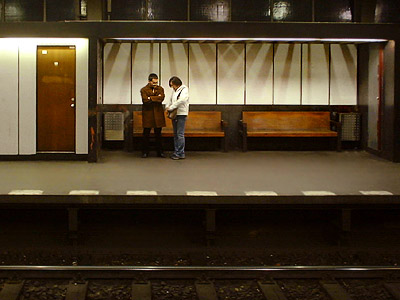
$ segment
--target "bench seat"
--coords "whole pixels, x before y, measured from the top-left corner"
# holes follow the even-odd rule
[[[242,118],[239,122],[239,134],[242,138],[242,147],[243,151],[247,151],[247,138],[250,137],[329,137],[336,138],[337,142],[337,150],[341,151],[341,123],[331,120],[330,119],[330,112],[302,111],[266,111],[262,112],[256,111],[246,111],[242,113]],[[331,125],[335,125],[336,131],[331,129]]]
[[[224,132],[215,131],[215,132],[208,131],[192,130],[185,130],[185,137],[219,137],[223,138],[225,136]],[[162,136],[165,137],[173,137],[173,130],[168,128],[164,127],[162,131]],[[137,130],[137,128],[134,132],[134,137],[141,137],[143,133],[143,129]]]
[[[227,151],[227,140],[226,138],[227,122],[223,121],[222,118],[221,112],[217,111],[190,111],[185,126],[185,137],[214,138],[221,138],[223,151]],[[142,111],[133,111],[133,137],[142,137],[143,132],[142,121]],[[166,127],[163,127],[162,132],[162,137],[172,137],[174,136],[173,132],[172,121],[166,117]],[[153,130],[151,134],[153,135]]]
[[[251,137],[336,137],[337,133],[332,131],[318,130],[290,130],[286,131],[282,130],[270,130],[266,131],[256,131],[248,132],[248,136]]]

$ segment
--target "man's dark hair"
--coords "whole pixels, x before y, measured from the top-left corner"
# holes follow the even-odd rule
[[[148,81],[152,81],[154,79],[158,79],[158,78],[157,74],[153,73],[151,73],[148,77]]]
[[[173,84],[177,86],[181,86],[182,84],[182,82],[180,78],[176,76],[174,76],[170,78],[169,83],[170,88],[172,85]]]

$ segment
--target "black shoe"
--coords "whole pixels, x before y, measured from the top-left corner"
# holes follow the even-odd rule
[[[171,155],[170,158],[174,160],[178,160],[185,159],[185,157],[183,156],[178,156],[175,154]]]
[[[142,156],[142,158],[147,158],[148,157],[148,153],[143,153]]]
[[[164,153],[163,152],[159,152],[158,154],[157,152],[157,156],[163,158],[165,158],[166,157]]]

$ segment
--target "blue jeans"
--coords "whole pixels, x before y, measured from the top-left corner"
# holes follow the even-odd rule
[[[185,144],[185,136],[184,138],[185,125],[187,117],[186,115],[176,115],[178,116],[174,119],[172,121],[174,133],[174,154],[179,157],[185,157],[185,150],[184,152]]]

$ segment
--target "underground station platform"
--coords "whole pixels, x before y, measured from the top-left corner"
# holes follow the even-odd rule
[[[215,222],[216,210],[223,209],[328,209],[341,211],[341,226],[344,231],[351,231],[351,211],[362,209],[400,209],[400,164],[384,160],[364,151],[284,151],[216,152],[188,152],[184,160],[175,161],[168,158],[159,158],[153,153],[146,159],[140,158],[140,152],[102,151],[99,163],[93,164],[80,161],[0,161],[0,209],[68,209],[70,233],[78,230],[78,212],[82,209],[197,209],[205,211],[207,232],[215,231]]]

